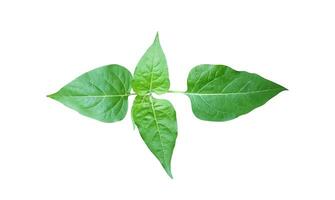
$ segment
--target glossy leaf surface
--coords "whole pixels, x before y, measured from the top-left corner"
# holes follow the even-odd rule
[[[177,135],[177,127],[176,114],[174,109],[172,105],[169,101],[160,99],[156,99],[149,95],[147,96],[137,96],[134,102],[132,109],[132,117],[139,131],[142,138],[147,146],[160,162],[163,167],[169,176],[172,178],[171,167],[171,159]]]
[[[287,89],[256,74],[245,72],[236,71],[229,67],[222,65],[199,65],[192,69],[189,74],[187,82],[188,88],[186,94],[190,98],[193,112],[199,119],[211,121],[223,121],[230,120],[247,113],[260,106],[282,91]]]
[[[57,92],[47,96],[56,100],[86,116],[90,117],[103,122],[113,122],[122,120],[126,116],[128,105],[128,98],[131,88],[131,82],[132,76],[127,69],[119,65],[108,65],[90,71],[83,74],[66,85]]]
[[[142,95],[150,93],[154,93],[161,94],[167,92],[169,88],[170,84],[167,64],[165,56],[160,44],[158,33],[153,43],[145,53],[142,57],[137,65],[134,73],[133,86],[134,91],[138,94]]]

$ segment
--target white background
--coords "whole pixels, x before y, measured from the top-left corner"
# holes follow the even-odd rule
[[[244,199],[270,200],[277,199],[318,199],[326,200],[335,199],[335,172],[334,83],[335,51],[334,6],[331,1],[258,0],[254,1],[194,1],[125,0],[121,1],[25,1],[5,0],[0,3],[0,199],[32,200],[117,199]],[[46,97],[82,73],[105,64],[118,63],[133,71],[139,59],[154,39],[157,30],[160,34],[161,43],[168,60],[172,90],[185,90],[187,74],[193,66],[204,63],[225,64],[236,69],[257,73],[286,87],[290,90],[283,92],[258,109],[233,121],[218,123],[201,121],[193,116],[188,98],[180,94],[161,96],[172,102],[177,112],[179,133],[172,161],[174,179],[170,179],[142,141],[137,131],[133,131],[129,113],[123,122],[108,124],[87,118]]]

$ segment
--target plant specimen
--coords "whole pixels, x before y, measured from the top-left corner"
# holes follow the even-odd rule
[[[190,71],[187,81],[187,88],[186,92],[169,90],[170,84],[167,62],[159,41],[158,33],[153,43],[138,62],[133,76],[125,67],[115,64],[100,67],[83,74],[66,85],[57,92],[48,96],[88,117],[104,122],[114,122],[122,120],[126,115],[128,108],[128,96],[136,95],[131,111],[131,117],[146,145],[159,161],[168,175],[172,178],[171,167],[171,160],[177,136],[177,126],[176,113],[174,107],[168,100],[156,98],[153,94],[176,93],[181,93],[186,95],[190,98],[193,112],[196,117],[202,120],[213,121],[227,121],[247,113],[264,104],[273,97],[286,89],[282,86],[255,74],[242,71],[237,71],[225,65],[202,64],[195,67]]]

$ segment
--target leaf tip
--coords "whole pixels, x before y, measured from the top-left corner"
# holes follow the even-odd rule
[[[56,96],[59,94],[55,93],[51,93],[53,94],[48,94],[46,97],[53,99],[56,99]]]
[[[155,42],[159,42],[159,32],[157,30],[156,34],[154,42],[155,40]]]
[[[173,175],[172,174],[170,165],[164,165],[163,163],[163,167],[167,174],[171,179],[173,179]]]
[[[171,170],[167,170],[166,168],[166,172],[171,179],[173,179],[173,174],[172,176]]]
[[[283,91],[287,91],[290,90],[285,87],[284,86],[280,86],[281,88],[281,92]]]

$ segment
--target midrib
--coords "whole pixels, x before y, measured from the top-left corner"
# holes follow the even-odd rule
[[[223,93],[202,93],[190,92],[186,92],[184,93],[188,95],[201,96],[217,96],[234,95],[251,94],[266,92],[274,91],[279,90],[281,90],[281,88],[277,88],[275,89],[271,89],[255,91],[245,92],[239,92]]]
[[[166,162],[165,151],[164,146],[162,142],[162,139],[160,130],[157,119],[156,115],[156,111],[155,111],[151,95],[149,98],[151,106],[152,112],[153,112],[153,116],[155,121],[155,123],[158,133],[160,139],[160,143],[162,147],[163,155],[164,162]]]
[[[122,97],[131,95],[129,94],[122,94],[120,95],[70,95],[66,96],[68,95],[64,95],[62,96],[73,97],[92,97],[101,98],[116,97]]]

